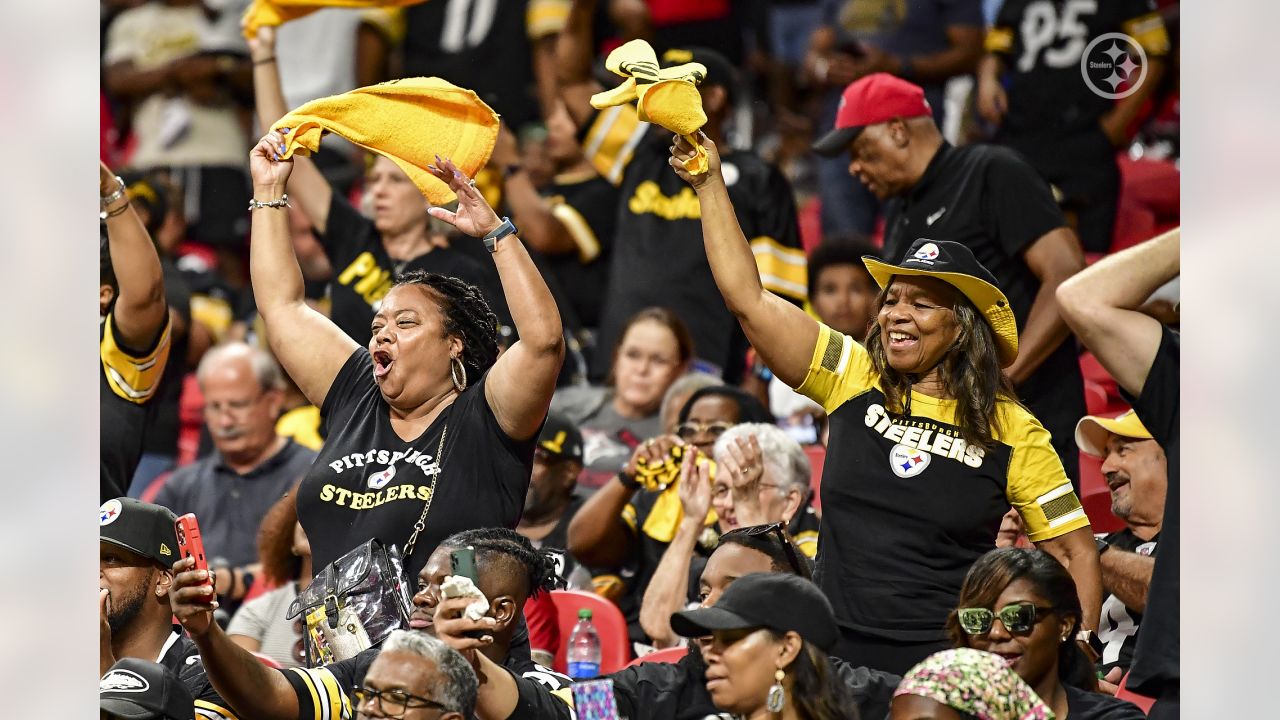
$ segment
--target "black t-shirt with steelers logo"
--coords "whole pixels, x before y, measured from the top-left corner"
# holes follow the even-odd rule
[[[435,492],[425,527],[404,566],[410,578],[415,577],[435,548],[447,536],[465,530],[490,527],[515,527],[520,519],[531,472],[535,439],[513,440],[503,431],[484,397],[487,373],[465,390],[416,440],[402,440],[391,427],[390,411],[373,378],[373,361],[367,349],[357,348],[337,375],[321,409],[328,439],[299,489],[297,514],[311,542],[314,568],[322,568],[372,537],[403,549],[427,501]],[[436,454],[447,425],[442,464]]]
[[[1020,512],[1030,539],[1037,542],[1054,538],[1090,524],[1044,429],[1028,411],[1013,402],[1000,402],[994,447],[986,449],[966,444],[955,421],[955,402],[912,393],[909,416],[891,414],[866,350],[851,338],[822,325],[807,376],[798,391],[823,405],[830,417],[830,440],[822,480],[822,514],[816,580],[831,601],[839,623],[845,628],[893,640],[926,642],[944,639],[944,620],[956,603],[963,578],[974,561],[992,548],[1003,515],[1013,506]]]
[[[1142,613],[1128,607],[1113,593],[1108,593],[1103,603],[1097,634],[1104,647],[1098,668],[1105,673],[1118,666],[1126,671],[1131,667],[1142,620]],[[1106,540],[1112,548],[1148,556],[1156,556],[1159,535],[1149,541],[1144,541],[1127,528],[1121,531],[1106,536]]]

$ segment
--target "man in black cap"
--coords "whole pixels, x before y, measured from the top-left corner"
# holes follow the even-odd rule
[[[1055,292],[1059,284],[1085,267],[1080,243],[1056,203],[1048,185],[1025,160],[1007,148],[979,144],[953,147],[943,139],[919,85],[880,72],[851,83],[843,93],[834,129],[813,145],[816,152],[827,156],[850,152],[849,171],[880,199],[887,201],[883,256],[897,259],[918,239],[949,240],[967,245],[981,264],[992,272],[1011,305],[1021,332],[1019,356],[1006,370],[1021,398],[1052,434],[1054,447],[1078,492],[1078,452],[1072,442],[1075,422],[1086,413],[1076,345],[1058,311]]]
[[[574,495],[577,478],[583,467],[583,438],[577,427],[561,414],[549,413],[534,452],[534,463],[522,517],[516,530],[530,540],[535,547],[555,549],[561,560],[558,573],[578,589],[590,589],[590,575],[568,553],[567,533],[570,522],[582,504],[582,499]]]
[[[208,681],[195,644],[173,625],[168,592],[173,579],[172,565],[179,559],[174,515],[165,508],[126,497],[109,500],[100,506],[100,673],[106,675],[118,659],[131,658],[158,663],[178,677],[194,699],[194,708],[203,719],[236,720]]]
[[[194,713],[193,697],[176,675],[159,664],[135,658],[125,658],[116,663],[100,680],[100,709],[105,720],[192,720]]]
[[[672,173],[667,163],[671,132],[640,121],[634,106],[620,104],[597,112],[590,104],[590,96],[604,89],[592,76],[594,53],[591,29],[596,0],[576,0],[557,47],[561,96],[579,129],[587,157],[602,176],[620,188],[617,225],[609,283],[591,375],[602,379],[608,371],[612,351],[632,315],[649,306],[671,308],[687,325],[695,341],[695,368],[736,381],[743,369],[746,341],[718,293],[702,248],[699,206],[692,190]],[[738,209],[738,220],[751,243],[764,286],[800,305],[806,300],[807,279],[793,195],[789,183],[779,170],[748,151],[730,150],[724,134],[738,92],[736,70],[722,55],[703,48],[669,49],[658,58],[662,64],[701,63],[708,73],[699,88],[707,123],[702,129],[725,153],[726,183]]]

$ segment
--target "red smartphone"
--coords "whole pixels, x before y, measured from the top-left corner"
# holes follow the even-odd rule
[[[209,570],[204,550],[199,526],[195,514],[189,513],[176,518],[175,529],[178,544],[180,559],[195,557],[195,570]]]

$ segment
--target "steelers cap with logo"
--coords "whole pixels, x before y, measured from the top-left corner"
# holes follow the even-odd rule
[[[1078,422],[1075,432],[1075,441],[1082,452],[1097,457],[1105,457],[1108,437],[1113,434],[1126,438],[1139,439],[1152,439],[1152,435],[1145,427],[1134,410],[1129,410],[1114,418],[1099,416],[1085,416]]]
[[[130,720],[192,720],[195,714],[193,696],[177,676],[159,664],[136,658],[124,658],[115,663],[100,680],[100,709],[114,717],[126,718]]]
[[[179,558],[175,526],[176,516],[167,508],[126,497],[121,497],[104,502],[100,508],[100,540],[113,544],[154,560],[166,568],[172,566]]]
[[[871,256],[863,256],[864,264],[882,290],[896,274],[935,277],[957,288],[980,312],[994,331],[1001,367],[1008,367],[1018,356],[1018,331],[1014,314],[1007,298],[998,286],[995,277],[976,258],[967,246],[956,242],[919,238],[911,245],[900,262],[895,265]]]
[[[572,460],[581,463],[584,457],[583,438],[579,429],[564,416],[558,413],[550,412],[547,417],[544,427],[538,438],[538,448],[544,452],[558,459]]]

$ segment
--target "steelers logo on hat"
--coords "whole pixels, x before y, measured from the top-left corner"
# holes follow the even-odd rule
[[[897,444],[892,449],[889,456],[892,471],[901,478],[910,478],[920,474],[927,468],[931,460],[931,454],[902,444]]]
[[[109,525],[119,518],[122,512],[122,506],[118,499],[113,499],[103,503],[100,507],[99,520],[101,526]]]
[[[920,260],[927,260],[931,261],[937,259],[940,253],[939,247],[934,242],[927,242],[916,250],[913,257]]]

